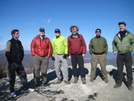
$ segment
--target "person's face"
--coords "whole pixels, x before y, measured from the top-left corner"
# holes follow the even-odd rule
[[[120,24],[119,27],[120,31],[124,31],[126,28],[127,27],[123,24]]]
[[[98,31],[97,29],[96,34],[97,35],[99,36],[101,34],[99,29]]]
[[[75,26],[73,29],[72,27],[72,32],[73,34],[77,34],[77,28]]]
[[[60,34],[61,33],[57,32],[56,31],[55,36],[60,36]]]
[[[42,36],[46,33],[42,31],[39,31],[39,35]]]
[[[13,35],[13,38],[18,39],[20,35],[20,33],[18,32],[14,32],[16,33],[11,35]]]

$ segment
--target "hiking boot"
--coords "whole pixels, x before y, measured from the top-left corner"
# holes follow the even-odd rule
[[[47,83],[45,83],[41,85],[45,86],[43,87],[47,87]]]
[[[104,82],[107,83],[108,83],[108,79],[104,79]]]
[[[74,83],[77,83],[78,79],[78,77],[74,77]]]
[[[91,77],[90,82],[93,82],[95,80],[92,78]]]
[[[86,79],[85,78],[81,78],[82,83],[85,84],[86,84]]]
[[[34,92],[34,89],[30,88],[29,89],[28,87],[27,92]]]
[[[83,76],[83,78],[81,78],[82,83],[85,84],[86,84],[86,80]]]
[[[11,95],[12,97],[16,97],[16,93],[14,92],[12,92]]]
[[[70,84],[70,81],[63,81],[67,84]]]
[[[38,84],[34,84],[33,87],[34,89],[40,86]]]
[[[58,79],[57,84],[60,84],[61,83],[61,79]]]
[[[128,88],[131,92],[133,89],[133,87],[132,86],[128,86]]]
[[[117,84],[113,86],[115,87],[113,88],[117,88],[122,86]]]

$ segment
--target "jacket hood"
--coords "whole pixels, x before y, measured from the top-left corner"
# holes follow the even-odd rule
[[[121,38],[120,34],[120,30],[116,35],[117,36],[120,38]],[[126,30],[125,36],[129,34],[130,34],[130,32]]]
[[[71,38],[75,38],[73,36],[75,35],[71,34]],[[79,33],[75,34],[79,37],[78,38],[80,37]]]
[[[130,34],[130,32],[126,30],[125,36],[126,35]],[[120,30],[116,35],[118,36],[120,34]]]

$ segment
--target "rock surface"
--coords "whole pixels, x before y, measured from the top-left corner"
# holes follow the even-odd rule
[[[15,88],[17,95],[17,97],[15,98],[11,98],[9,91],[9,83],[8,78],[4,78],[0,80],[0,101],[134,101],[134,89],[131,91],[129,91],[126,85],[126,72],[124,67],[124,79],[121,87],[116,89],[114,88],[113,87],[115,83],[116,74],[117,72],[117,68],[111,65],[107,65],[108,78],[109,82],[110,83],[105,83],[102,79],[102,75],[100,71],[99,64],[97,67],[97,76],[94,82],[90,82],[90,74],[91,64],[89,63],[85,63],[84,66],[85,66],[86,78],[86,84],[82,84],[80,76],[78,83],[74,84],[73,81],[72,70],[70,65],[69,70],[71,84],[66,84],[63,82],[60,83],[62,84],[56,84],[57,79],[54,70],[48,70],[48,85],[47,87],[41,86],[35,89],[35,92],[31,93],[29,93],[25,92],[24,88],[22,86],[21,82],[17,76],[16,79]],[[33,84],[33,75],[31,74],[27,75],[27,76],[30,86],[34,85]],[[134,72],[134,67],[132,72],[134,73]],[[133,73],[133,76],[134,78],[134,74]]]

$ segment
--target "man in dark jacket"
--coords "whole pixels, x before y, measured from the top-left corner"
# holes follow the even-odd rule
[[[40,83],[40,70],[42,74],[42,85],[47,86],[47,72],[49,60],[49,56],[50,58],[52,54],[52,47],[50,39],[43,34],[45,34],[45,30],[44,28],[40,28],[39,31],[39,35],[38,35],[32,40],[31,45],[31,52],[33,57],[34,67],[33,73],[34,75],[34,79],[35,85],[34,83],[34,88],[38,87]]]
[[[15,73],[16,71],[18,75],[21,80],[21,81],[23,85],[27,90],[28,92],[32,92],[35,90],[30,88],[29,87],[29,86],[27,82],[27,79],[26,74],[24,68],[22,64],[22,62],[24,55],[23,47],[20,41],[18,40],[19,36],[19,30],[15,29],[13,31],[12,29],[11,36],[12,34],[12,39],[7,42],[5,55],[6,55],[9,65],[8,63],[9,76],[10,88],[11,95],[12,97],[16,97],[16,94],[14,90],[15,78]]]
[[[90,77],[91,77],[90,81],[93,82],[95,78],[96,74],[96,69],[98,61],[99,62],[101,67],[102,75],[103,73],[104,82],[107,83],[108,83],[107,75],[106,66],[106,56],[108,49],[108,47],[106,39],[100,35],[101,33],[101,29],[97,29],[95,30],[96,36],[97,37],[92,38],[89,45],[90,54],[92,55],[91,62],[91,67],[92,65],[91,70]]]
[[[117,60],[117,67],[118,71],[117,76],[116,85],[114,85],[114,88],[117,88],[121,86],[123,78],[123,68],[125,63],[127,74],[127,85],[129,90],[132,90],[133,89],[132,84],[133,77],[132,76],[132,59],[131,52],[134,51],[134,35],[128,31],[126,29],[126,23],[124,22],[120,22],[118,23],[120,30],[115,36],[112,44],[113,46],[113,51],[114,55],[116,55],[116,51],[118,51]]]
[[[77,63],[78,63],[80,70],[82,83],[85,84],[86,84],[85,75],[84,66],[84,62],[83,57],[85,56],[86,52],[86,46],[83,36],[80,34],[78,34],[78,30],[79,30],[77,26],[72,26],[71,25],[70,30],[72,34],[72,35],[68,37],[68,41],[69,53],[69,59],[71,59],[73,69],[74,73],[74,83],[77,83],[78,79],[77,67]]]

